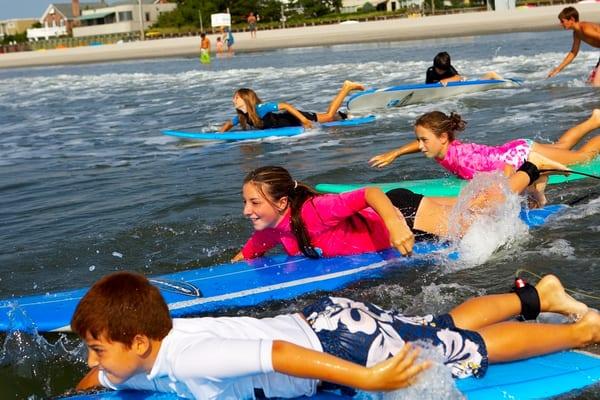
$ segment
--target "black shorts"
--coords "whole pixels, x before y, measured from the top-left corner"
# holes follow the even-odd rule
[[[395,207],[398,208],[403,215],[406,221],[408,226],[413,232],[418,240],[430,240],[435,238],[435,236],[429,233],[414,229],[414,223],[417,211],[424,196],[403,188],[397,188],[385,193]]]
[[[294,126],[302,126],[302,124],[296,117],[291,114],[287,112],[270,112],[265,115],[262,119],[263,123],[263,129],[268,129],[285,127]],[[318,122],[317,113],[301,111],[299,112],[307,119],[314,122]]]

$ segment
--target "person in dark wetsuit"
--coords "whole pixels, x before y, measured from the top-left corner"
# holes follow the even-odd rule
[[[263,102],[252,89],[242,88],[236,91],[233,97],[233,101],[237,114],[234,118],[224,123],[220,130],[221,132],[225,132],[239,124],[245,130],[249,128],[262,129],[267,129],[291,126],[303,126],[306,128],[312,128],[314,122],[323,123],[346,118],[346,115],[338,111],[345,97],[353,90],[364,90],[364,86],[360,84],[349,81],[345,81],[342,87],[336,96],[330,104],[326,113],[318,113],[302,111],[287,103]]]
[[[427,69],[426,76],[426,84],[440,83],[445,86],[446,86],[448,82],[455,81],[459,81],[463,79],[461,75],[457,71],[451,64],[451,60],[450,55],[446,52],[440,52],[435,57],[433,61],[433,65]]]

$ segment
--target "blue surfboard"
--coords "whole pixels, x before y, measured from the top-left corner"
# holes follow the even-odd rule
[[[491,365],[483,378],[471,378],[455,380],[455,384],[468,400],[503,400],[508,399],[523,400],[548,398],[600,383],[600,356],[591,353],[579,351],[566,351],[508,363]],[[177,395],[143,391],[113,391],[107,392],[64,397],[71,400],[178,400]],[[310,398],[316,400],[349,400],[353,398],[333,393],[321,392]],[[366,396],[362,393],[360,398],[364,400]]]
[[[241,262],[224,264],[168,274],[150,279],[159,288],[174,318],[233,307],[250,306],[273,300],[289,299],[311,292],[337,290],[361,279],[382,277],[388,271],[403,267],[415,267],[423,263],[422,256],[446,249],[447,245],[435,242],[420,242],[415,245],[412,258],[403,257],[395,250],[341,257],[313,259],[280,255]],[[24,330],[41,332],[70,330],[70,320],[77,304],[88,289],[84,288],[64,292],[16,298],[0,301],[0,331]],[[567,207],[563,205],[552,205],[545,208],[520,212],[522,220],[532,227],[541,226],[550,216]]]
[[[162,133],[166,135],[184,139],[203,140],[221,140],[234,141],[256,139],[260,139],[270,137],[284,137],[295,136],[303,133],[307,130],[301,126],[293,126],[289,127],[277,128],[272,129],[256,130],[220,132],[187,132],[172,130],[163,130]],[[370,123],[375,121],[376,117],[372,115],[364,117],[347,119],[319,124],[317,126],[326,128],[337,127],[347,127],[360,125]]]
[[[424,102],[429,102],[459,95],[500,88],[517,87],[521,85],[522,81],[514,79],[494,79],[490,80],[474,80],[450,82],[444,87],[441,83],[423,84],[408,84],[389,87],[378,89],[370,89],[356,93],[348,98],[347,105],[348,110],[355,112],[361,112],[374,109],[399,107]]]

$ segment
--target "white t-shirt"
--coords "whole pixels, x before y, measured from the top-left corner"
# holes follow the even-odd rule
[[[261,388],[267,397],[295,397],[304,395],[309,396],[316,393],[317,380],[297,378],[274,372],[272,364],[272,341],[277,340],[287,341],[311,349],[322,352],[322,347],[316,335],[309,326],[298,314],[259,319],[244,317],[173,319],[173,328],[163,340],[156,360],[149,374],[138,374],[119,385],[112,384],[103,372],[99,373],[100,382],[103,386],[114,389],[134,389],[172,392],[182,397],[201,399],[254,399],[254,388]]]

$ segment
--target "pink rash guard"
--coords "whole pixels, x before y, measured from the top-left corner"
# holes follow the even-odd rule
[[[442,167],[463,179],[470,180],[478,172],[502,171],[505,164],[510,165],[517,169],[526,161],[531,149],[532,141],[525,139],[517,139],[499,146],[490,146],[472,143],[462,143],[458,140],[454,140],[449,144],[447,152],[443,159],[435,159]]]
[[[365,198],[365,188],[341,194],[329,194],[316,196],[308,200],[302,205],[301,216],[306,227],[313,246],[325,257],[329,257],[362,253],[382,250],[391,247],[389,233],[381,217],[371,208],[367,204]],[[291,211],[287,210],[285,216],[276,227],[254,232],[243,248],[242,253],[245,259],[249,259],[259,257],[272,248],[279,244],[283,246],[286,253],[290,255],[301,255],[298,242],[292,231],[291,222]]]

